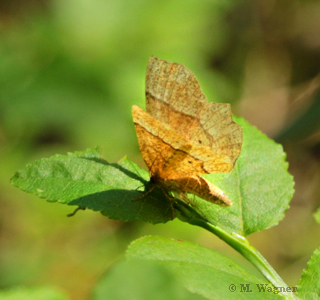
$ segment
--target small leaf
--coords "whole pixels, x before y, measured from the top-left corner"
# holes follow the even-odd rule
[[[28,165],[25,169],[16,173],[11,180],[12,184],[27,192],[35,194],[52,202],[58,202],[71,205],[76,205],[94,210],[99,211],[110,218],[126,221],[132,221],[137,219],[153,223],[165,222],[172,219],[172,211],[169,200],[164,197],[161,189],[155,189],[147,196],[141,199],[133,200],[144,194],[137,188],[143,189],[147,183],[149,173],[137,167],[137,165],[124,158],[117,164],[111,164],[101,158],[101,148],[94,149],[88,149],[83,152],[68,153],[68,155],[56,155],[50,158],[45,158]]]
[[[241,154],[233,170],[229,173],[211,174],[204,177],[222,189],[228,197],[233,203],[231,207],[219,207],[205,201],[195,199],[196,205],[205,217],[211,222],[229,232],[235,232],[241,235],[245,236],[257,231],[269,228],[277,224],[284,216],[284,212],[289,208],[289,204],[294,192],[293,188],[294,184],[293,177],[288,172],[288,164],[285,160],[286,156],[281,145],[276,143],[247,122],[240,118],[236,118],[237,123],[243,127],[243,133],[244,139]]]
[[[231,260],[214,251],[190,242],[180,241],[176,241],[160,237],[147,236],[139,239],[131,243],[126,254],[127,259],[137,260],[138,259],[157,262],[166,267],[179,279],[190,292],[200,295],[207,299],[280,299],[272,287],[266,284],[265,279],[261,279],[253,275]],[[269,291],[259,292],[257,285],[270,288]],[[244,292],[248,288],[248,292]]]
[[[313,215],[316,221],[316,222],[320,224],[320,207]]]
[[[299,280],[297,288],[298,288],[298,296],[302,299],[319,299],[320,297],[320,248],[319,248],[314,251],[314,252],[307,264],[307,269],[303,271],[301,279]]]

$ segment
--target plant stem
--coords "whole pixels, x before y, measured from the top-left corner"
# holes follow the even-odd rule
[[[211,232],[227,243],[255,266],[274,287],[282,287],[286,289],[288,286],[276,272],[263,256],[262,256],[260,252],[250,245],[247,239],[235,233],[231,234],[214,225],[206,220],[191,208],[187,206],[183,205],[184,206],[179,205],[178,209],[182,214],[180,217],[181,220],[193,225],[199,226]],[[298,299],[293,292],[282,293],[279,293],[287,299]]]

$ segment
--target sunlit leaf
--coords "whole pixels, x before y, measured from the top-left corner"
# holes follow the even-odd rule
[[[190,292],[200,295],[207,299],[281,299],[277,295],[277,291],[272,292],[272,287],[266,284],[265,279],[259,278],[251,274],[233,261],[222,255],[214,251],[190,242],[184,241],[176,241],[161,237],[147,236],[132,242],[127,251],[126,256],[129,260],[134,259],[138,259],[156,262],[168,268]],[[261,285],[265,288],[270,288],[269,291],[261,292]],[[259,285],[260,289],[256,286]]]
[[[320,297],[320,248],[319,248],[314,251],[314,252],[307,264],[307,269],[303,271],[302,276],[298,283],[298,294],[301,299],[319,299]]]

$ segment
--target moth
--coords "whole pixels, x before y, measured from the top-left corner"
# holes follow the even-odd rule
[[[176,63],[170,63],[152,56],[148,63],[146,77],[146,112],[135,104],[132,108],[132,114],[140,150],[144,160],[149,169],[150,178],[151,182],[167,191],[171,191],[187,201],[187,193],[193,194],[212,203],[222,206],[231,206],[231,202],[222,190],[215,185],[199,175],[204,174],[230,172],[233,168],[237,159],[240,155],[242,143],[242,127],[233,121],[230,104],[222,103],[208,103],[193,73],[183,65]]]

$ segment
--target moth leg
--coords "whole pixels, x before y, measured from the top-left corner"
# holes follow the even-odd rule
[[[180,198],[187,204],[192,206],[196,206],[194,202],[188,197],[187,198],[187,193],[185,192],[181,192],[179,195]]]
[[[204,213],[199,209],[197,205],[193,200],[188,197],[187,196],[187,192],[183,192],[179,194],[179,197],[187,204],[193,207],[198,211],[196,212],[199,212],[205,220],[208,220]]]
[[[169,196],[167,192],[161,187],[161,189],[167,199],[169,200],[172,212],[172,219],[174,219],[174,209],[172,201],[173,198]],[[153,189],[157,186],[155,185],[146,192],[140,196],[133,199],[131,200],[133,201],[138,200],[144,197],[149,194],[149,193],[153,191]]]
[[[170,196],[165,189],[161,187],[161,189],[168,200],[169,200],[172,212],[172,221],[174,218],[174,209],[172,201],[172,199],[173,199],[175,198],[171,197]]]
[[[138,200],[145,197],[147,195],[151,192],[153,191],[153,190],[156,186],[155,185],[153,186],[147,191],[140,196],[132,199],[132,201]]]
[[[67,215],[67,217],[71,217],[75,215],[77,212],[77,211],[81,210],[85,210],[87,208],[78,206],[74,211],[74,212]]]
[[[169,196],[165,190],[161,187],[161,189],[168,200],[169,200],[172,212],[172,219],[174,219],[174,209],[172,201],[172,197]],[[153,191],[156,186],[155,184],[154,186],[150,188],[147,192],[144,193],[140,196],[132,199],[132,201],[135,201],[143,198],[147,195]]]

